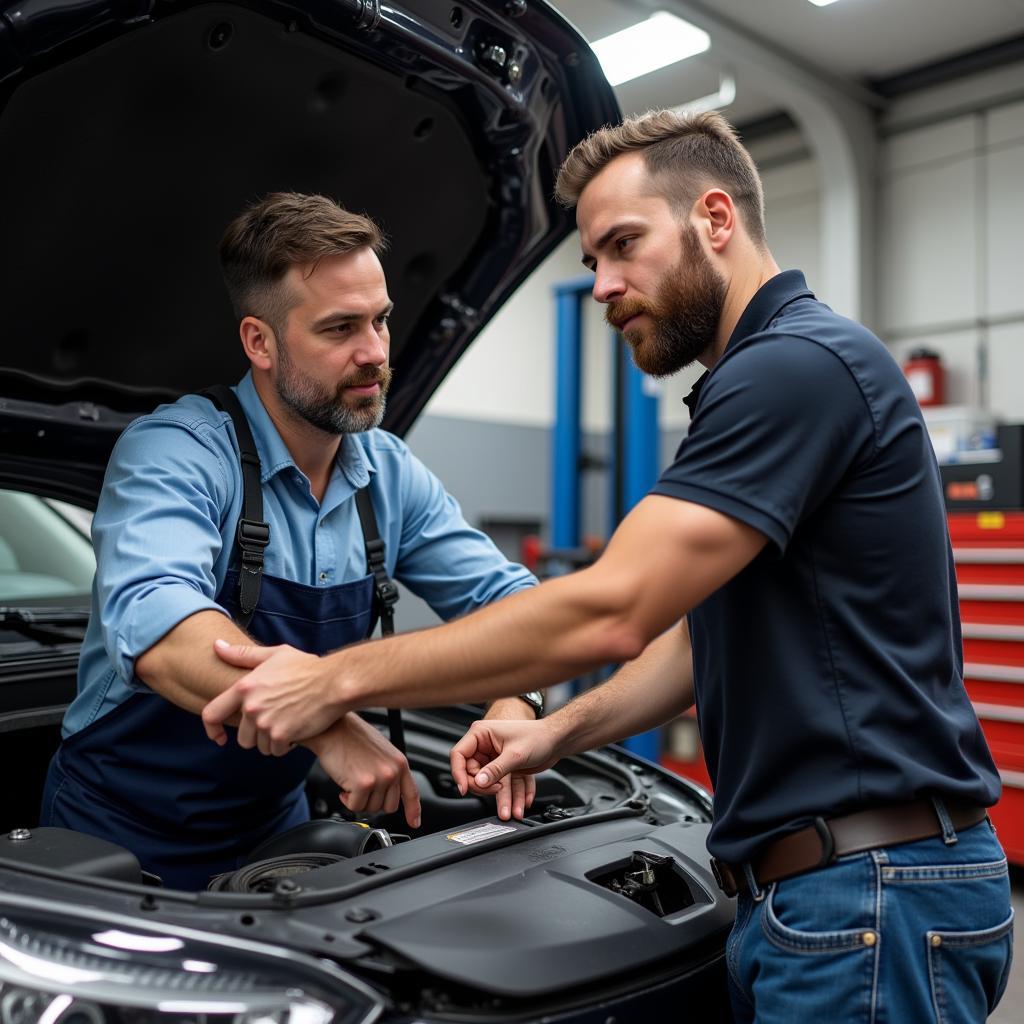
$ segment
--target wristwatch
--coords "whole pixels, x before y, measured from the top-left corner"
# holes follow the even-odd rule
[[[545,699],[544,692],[539,690],[520,694],[518,695],[520,699],[527,703],[534,710],[536,719],[540,719],[544,713]]]

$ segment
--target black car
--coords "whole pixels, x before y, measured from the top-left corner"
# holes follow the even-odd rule
[[[475,713],[466,707],[405,714],[408,754],[423,800],[423,827],[408,837],[398,816],[346,821],[334,786],[315,769],[307,786],[315,821],[253,853],[253,863],[202,892],[170,891],[142,872],[131,853],[97,838],[37,824],[42,781],[70,698],[88,605],[89,543],[60,499],[86,510],[94,505],[112,443],[129,420],[182,393],[238,379],[245,369],[215,259],[219,232],[248,200],[281,188],[330,194],[382,221],[393,243],[384,265],[399,314],[391,332],[395,377],[385,427],[402,435],[460,354],[510,293],[573,226],[550,198],[557,165],[576,139],[619,116],[614,97],[584,40],[540,0],[237,0],[15,0],[0,15],[0,176],[4,196],[0,256],[4,334],[0,367],[0,1024],[344,1024],[368,1021],[545,1021],[581,1024],[728,1019],[723,950],[734,907],[716,888],[705,849],[711,802],[698,788],[615,747],[566,760],[539,776],[537,800],[525,822],[499,822],[489,802],[456,794],[447,755]]]

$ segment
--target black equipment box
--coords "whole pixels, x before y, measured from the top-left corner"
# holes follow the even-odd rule
[[[1009,424],[997,426],[997,449],[1001,454],[1000,460],[941,464],[940,471],[946,507],[949,511],[994,509],[1007,510],[1024,509],[1024,424]]]

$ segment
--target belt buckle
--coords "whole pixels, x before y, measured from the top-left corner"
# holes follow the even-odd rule
[[[726,896],[731,898],[737,896],[738,890],[732,870],[727,863],[720,860],[716,857],[711,857],[711,867],[717,885]]]
[[[813,822],[813,826],[818,836],[822,849],[821,858],[815,867],[819,868],[824,867],[832,863],[836,857],[835,840],[830,828],[824,818],[817,816]]]

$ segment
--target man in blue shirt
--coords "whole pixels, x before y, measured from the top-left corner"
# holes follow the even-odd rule
[[[223,649],[225,660],[254,670],[203,711],[211,735],[238,708],[253,716],[271,747],[322,730],[339,714],[375,701],[410,706],[429,701],[479,698],[549,683],[607,661],[627,663],[615,677],[540,723],[476,723],[452,753],[453,772],[461,788],[486,789],[512,769],[540,770],[564,755],[653,727],[695,703],[716,800],[708,845],[724,892],[740,895],[726,956],[734,1014],[739,1022],[984,1020],[1006,983],[1012,928],[1006,861],[984,812],[999,796],[999,778],[964,687],[956,589],[937,468],[920,411],[903,376],[877,337],[816,301],[798,271],[780,272],[765,240],[761,183],[749,156],[717,113],[685,117],[663,110],[598,132],[577,146],[559,172],[559,195],[576,209],[585,265],[595,272],[594,295],[630,344],[640,369],[665,376],[698,359],[708,370],[691,395],[692,424],[671,468],[622,523],[596,564],[439,629],[317,658],[290,650]]]
[[[341,799],[352,812],[396,811],[402,800],[409,826],[419,827],[419,799],[405,757],[356,714],[344,716],[280,760],[261,757],[250,719],[240,718],[238,740],[218,749],[207,742],[198,711],[242,674],[215,657],[213,638],[248,639],[229,617],[246,601],[238,579],[258,581],[258,602],[244,620],[248,634],[265,644],[288,643],[320,654],[366,637],[373,624],[374,585],[355,495],[366,488],[384,548],[385,568],[448,620],[536,583],[465,522],[455,501],[401,440],[378,429],[390,377],[388,320],[392,306],[378,255],[384,242],[376,225],[322,197],[275,193],[245,212],[228,228],[221,246],[222,263],[250,370],[234,390],[255,446],[263,514],[270,531],[259,576],[236,546],[236,526],[243,514],[242,440],[231,417],[203,395],[188,395],[130,424],[115,446],[92,527],[98,562],[89,627],[81,655],[78,696],[68,710],[44,794],[43,821],[119,841],[170,886],[203,887],[211,874],[232,869],[261,841],[309,817],[302,786],[315,755],[341,790]],[[498,796],[501,811],[521,814],[532,798],[533,782],[521,777]],[[491,706],[490,717],[534,717],[532,706],[513,696]]]

